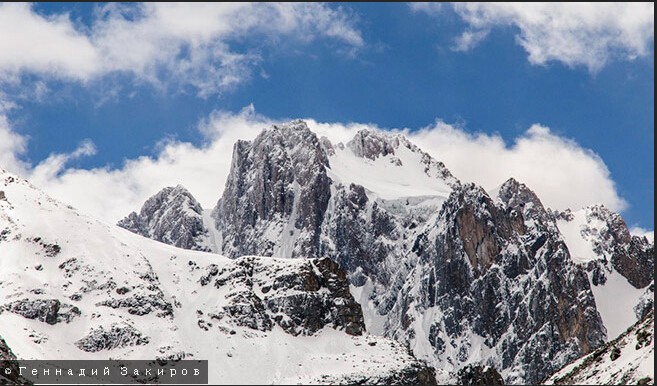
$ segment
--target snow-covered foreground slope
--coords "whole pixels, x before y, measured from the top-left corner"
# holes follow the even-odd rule
[[[590,354],[570,364],[547,379],[545,384],[598,384],[602,385],[617,384],[637,384],[641,385],[654,384],[654,312],[651,311],[617,338],[594,351]]]
[[[388,383],[435,382],[433,371],[414,359],[400,343],[363,333],[362,312],[350,294],[345,274],[330,260],[291,260],[249,257],[232,260],[218,255],[180,249],[144,238],[117,227],[104,224],[52,199],[26,182],[0,170],[0,188],[6,196],[0,203],[0,336],[19,359],[127,359],[180,358],[210,360],[210,383],[304,383],[378,381]]]

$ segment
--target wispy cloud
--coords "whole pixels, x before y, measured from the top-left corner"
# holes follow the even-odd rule
[[[473,49],[486,35],[492,29],[502,27],[512,27],[518,31],[516,37],[517,41],[527,52],[530,63],[537,65],[543,65],[551,61],[559,61],[568,66],[586,66],[592,74],[602,69],[605,65],[614,60],[632,60],[636,58],[652,55],[654,40],[654,3],[493,3],[453,3],[451,7],[467,25],[467,29],[456,39],[455,48],[459,50]],[[423,12],[436,17],[442,17],[445,5],[429,3],[423,3],[418,5],[411,5],[411,9],[416,12]]]
[[[352,50],[364,47],[364,41],[353,17],[342,8],[320,3],[142,3],[129,5],[112,3],[98,9],[91,25],[83,29],[75,25],[65,13],[48,16],[38,14],[30,4],[22,3],[0,3],[0,70],[0,82],[19,82],[22,75],[28,74],[61,80],[85,82],[113,73],[125,73],[157,86],[171,85],[194,88],[202,97],[223,91],[249,79],[253,65],[262,59],[256,50],[233,48],[232,42],[257,36],[263,45],[273,45],[282,39],[303,44],[319,39],[331,39]]]

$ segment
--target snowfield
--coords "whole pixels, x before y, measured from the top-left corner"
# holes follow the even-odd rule
[[[326,326],[310,336],[290,334],[276,324],[268,332],[237,325],[229,318],[218,319],[209,315],[229,303],[228,294],[237,289],[230,287],[202,286],[199,282],[211,265],[228,270],[237,262],[219,255],[180,249],[141,237],[123,229],[98,221],[52,199],[23,180],[3,171],[0,175],[0,190],[5,191],[6,199],[0,201],[0,306],[0,334],[19,359],[119,359],[185,358],[209,360],[209,382],[223,384],[324,383],[328,380],[380,379],[419,364],[402,345],[391,340],[366,334],[355,336]],[[51,324],[37,318],[29,319],[10,308],[14,303],[36,307],[35,302],[53,299],[60,301],[58,320]],[[292,271],[309,260],[285,260],[269,258],[257,258],[260,263],[284,273]],[[93,331],[109,330],[119,331],[114,347],[94,346]]]

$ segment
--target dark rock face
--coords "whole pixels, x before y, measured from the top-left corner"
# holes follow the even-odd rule
[[[502,377],[493,367],[474,365],[469,365],[457,371],[456,377],[458,385],[477,386],[504,386],[504,381]]]
[[[243,257],[220,270],[215,266],[209,266],[206,275],[201,277],[200,282],[208,284],[212,281],[217,289],[228,290],[229,304],[211,315],[211,319],[221,320],[227,318],[237,325],[268,332],[276,323],[291,335],[311,335],[326,326],[342,330],[351,335],[361,335],[365,328],[361,308],[350,293],[346,273],[331,259],[301,260],[291,264],[278,260],[268,262],[252,257]]]
[[[406,283],[389,319],[387,330],[395,333],[395,338],[412,342],[428,338],[436,356],[458,368],[458,363],[466,364],[470,348],[471,335],[482,337],[485,346],[499,353],[498,357],[491,357],[488,364],[513,373],[524,373],[524,377],[507,379],[513,383],[535,383],[562,365],[602,344],[605,337],[605,329],[597,311],[585,270],[573,263],[550,215],[527,187],[511,179],[501,187],[498,202],[494,202],[483,189],[470,184],[454,191],[442,208],[435,225],[429,226],[418,240],[414,249],[420,260]],[[431,322],[431,334],[427,337],[414,327],[430,308],[435,316]]]
[[[635,236],[632,236],[626,252],[620,251],[612,257],[612,264],[616,270],[629,280],[627,281],[637,288],[645,288],[654,278],[654,244],[648,243],[646,239]]]
[[[644,288],[653,280],[654,270],[654,245],[647,242],[645,238],[630,235],[628,228],[621,216],[601,205],[590,207],[590,217],[606,222],[607,228],[600,229],[595,245],[596,250],[602,255],[607,254],[611,255],[611,263],[615,270],[619,272],[636,288]]]
[[[58,299],[39,299],[31,300],[27,299],[17,300],[2,307],[4,309],[22,316],[29,319],[35,319],[48,324],[53,325],[60,322],[69,322],[75,317],[80,315],[80,310],[76,307],[66,304],[62,304]]]
[[[638,320],[642,320],[646,315],[654,309],[654,281],[648,286],[647,286],[645,291],[642,295],[637,305],[633,308],[636,315]]]
[[[133,212],[117,224],[124,228],[140,235],[172,245],[187,249],[210,251],[205,240],[209,231],[204,227],[202,219],[202,208],[193,196],[183,187],[179,185],[165,188],[147,200],[142,207],[139,214]]]
[[[331,240],[331,247],[326,247],[326,255],[337,261],[347,272],[354,273],[375,279],[380,282],[387,283],[390,279],[390,272],[384,267],[389,267],[388,260],[403,253],[396,243],[401,238],[400,225],[398,220],[375,202],[370,202],[363,187],[359,185],[351,184],[349,188],[339,185],[332,199],[334,210],[327,217],[324,229],[325,239]],[[356,276],[351,280],[359,280]]]
[[[214,211],[217,228],[223,235],[222,249],[225,254],[235,257],[253,254],[271,256],[275,254],[290,257],[321,257],[320,238],[320,227],[330,196],[330,180],[326,173],[328,158],[317,137],[302,121],[295,121],[290,124],[265,130],[253,141],[238,141],[234,148],[231,170],[223,195]],[[276,253],[280,245],[271,240],[290,238],[293,249]]]
[[[90,331],[86,336],[75,343],[79,349],[88,352],[97,352],[103,350],[110,350],[127,346],[142,345],[148,344],[150,339],[130,325],[126,324],[114,324],[106,328],[101,326]]]

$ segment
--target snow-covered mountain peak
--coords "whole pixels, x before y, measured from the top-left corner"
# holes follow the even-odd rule
[[[203,208],[187,189],[180,185],[173,187],[166,187],[148,199],[142,207],[139,213],[133,212],[116,225],[146,237],[179,247],[187,249],[209,251],[213,249],[209,243],[209,232],[203,223]]]
[[[616,336],[636,321],[635,309],[639,303],[652,302],[652,291],[648,292],[650,299],[646,297],[646,288],[653,282],[654,260],[654,245],[643,237],[631,236],[622,217],[601,205],[594,205],[576,211],[568,210],[554,213],[560,233],[568,248],[572,260],[586,269],[597,306],[610,336]]]
[[[308,126],[306,122],[302,120],[294,120],[285,124],[274,125],[263,129],[261,133],[251,142],[252,146],[256,153],[261,155],[280,156],[287,153],[293,162],[308,162],[312,164],[316,162],[325,166],[329,166],[326,154],[323,149],[317,136]]]
[[[522,206],[524,206],[530,203],[539,208],[544,209],[542,203],[534,191],[533,191],[523,183],[517,181],[514,177],[510,178],[501,185],[497,192],[497,197],[506,207],[516,209]]]
[[[400,133],[384,133],[362,129],[344,146],[337,145],[331,148],[329,155],[330,166],[329,175],[333,180],[347,185],[353,183],[361,185],[367,189],[370,196],[387,200],[393,200],[408,197],[433,196],[441,198],[441,203],[448,196],[452,189],[459,185],[459,181],[454,177],[443,163],[435,159],[411,142]]]
[[[395,154],[395,149],[400,147],[400,136],[388,134],[379,133],[365,129],[360,129],[353,138],[345,145],[357,156],[374,160],[380,156],[386,156],[390,154]]]
[[[576,237],[592,244],[608,247],[609,262],[599,266],[583,264],[573,252],[572,240],[561,232],[562,222],[569,224],[580,215],[576,212],[559,214],[548,211],[530,187],[512,178],[490,193],[473,183],[462,184],[439,162],[400,135],[361,130],[346,146],[315,135],[302,120],[265,129],[255,140],[237,142],[225,191],[213,212],[219,250],[231,257],[257,255],[287,258],[327,257],[345,269],[353,293],[362,307],[367,329],[408,344],[415,354],[441,368],[456,371],[468,365],[494,366],[508,382],[537,382],[569,361],[596,348],[606,340],[606,329],[613,332],[634,322],[634,305],[650,305],[651,293],[633,287],[628,280],[645,284],[640,272],[652,272],[652,245],[613,236],[613,229],[620,229],[618,217],[601,208],[582,213],[584,225],[594,221],[612,225],[582,233],[578,223]],[[614,318],[603,299],[616,299],[605,290],[615,288],[628,300],[629,318]],[[605,276],[610,283],[623,283],[637,291],[631,293],[620,287],[599,285]]]

